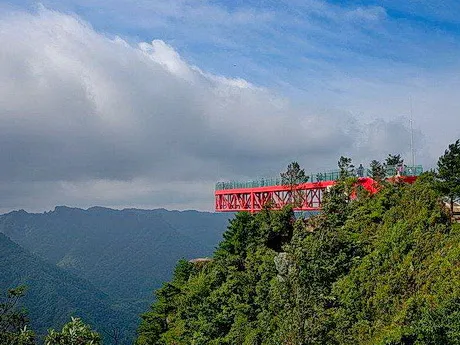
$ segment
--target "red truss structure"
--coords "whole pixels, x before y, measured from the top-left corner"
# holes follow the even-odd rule
[[[300,184],[295,186],[283,185],[278,185],[258,187],[223,189],[215,189],[215,210],[218,212],[231,212],[248,211],[252,213],[262,210],[265,205],[269,205],[274,209],[280,209],[289,204],[295,204],[294,211],[319,211],[321,208],[324,192],[336,183],[335,179],[330,181],[312,182]],[[376,182],[371,177],[362,177],[358,179],[358,185],[360,185],[373,194],[378,191]],[[413,183],[417,176],[402,176],[390,178],[390,180],[399,179],[409,183]]]

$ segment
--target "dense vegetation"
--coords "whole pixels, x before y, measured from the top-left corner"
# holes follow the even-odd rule
[[[115,331],[120,332],[120,338],[126,339],[131,337],[129,330],[136,327],[137,318],[114,308],[114,302],[104,293],[85,280],[76,276],[29,253],[4,235],[0,233],[0,251],[1,255],[0,266],[0,286],[13,287],[23,285],[27,286],[24,297],[16,304],[27,307],[27,319],[31,320],[29,327],[34,330],[38,339],[42,338],[50,327],[61,327],[73,314],[81,317],[87,322],[95,326],[102,335],[111,334]],[[26,324],[25,320],[20,323],[20,329]]]
[[[375,186],[377,194],[370,194],[356,184],[357,179],[351,160],[345,157],[339,159],[340,178],[337,184],[325,193],[321,212],[309,218],[296,216],[290,206],[278,211],[271,210],[269,205],[257,215],[241,212],[233,219],[211,259],[178,262],[172,279],[156,292],[157,300],[143,316],[136,341],[137,345],[235,344],[259,345],[343,344],[416,345],[427,344],[460,344],[460,224],[456,223],[453,204],[459,196],[458,183],[460,179],[460,140],[448,148],[438,163],[438,172],[425,173],[412,185],[405,184],[399,175],[390,182],[383,180],[383,170],[389,161],[403,164],[399,155],[389,155],[386,163],[372,162],[372,174],[378,182]],[[48,314],[61,317],[66,313],[56,309],[55,296],[68,307],[76,304],[75,300],[92,303],[93,313],[87,317],[91,324],[98,324],[94,317],[104,312],[106,321],[98,326],[113,344],[126,344],[127,340],[117,325],[120,314],[114,312],[109,297],[79,278],[29,253],[0,233],[0,249],[3,256],[2,285],[10,277],[20,277],[14,284],[28,282],[36,294],[52,300],[38,309],[43,315],[34,315],[41,323]],[[61,237],[81,241],[75,248],[82,249],[96,239],[85,217],[70,218],[74,222],[54,223],[44,217],[38,227],[30,226],[31,222],[14,223],[11,218],[29,216],[25,211],[6,215],[0,222],[5,232],[20,239],[30,247],[35,239],[36,252],[61,265],[65,253],[64,267],[78,271],[85,259],[78,250],[69,251],[40,238],[38,228],[61,229]],[[25,288],[19,287],[8,291],[0,303],[0,343],[7,345],[36,345],[36,334],[30,330],[27,311],[17,308]],[[58,331],[50,329],[43,338],[45,345],[102,345],[102,336],[79,318],[73,318]],[[146,222],[152,215],[147,211],[127,210],[138,218],[135,224],[127,220],[115,211],[97,208],[110,214],[107,228],[122,231],[117,225],[132,226],[137,224],[136,233],[151,234]],[[304,181],[304,172],[295,161],[282,176],[295,192],[295,181]],[[171,231],[180,227],[182,234],[186,229],[186,225],[174,217],[167,222]],[[113,246],[120,251],[122,247],[108,239],[109,247]],[[55,212],[73,213],[67,208],[59,208]],[[34,279],[42,277],[44,282],[36,285]],[[54,245],[58,252],[47,253]],[[85,313],[83,308],[72,313]],[[57,288],[50,283],[64,284]],[[151,237],[141,236],[144,241]]]
[[[0,216],[0,294],[4,295],[8,289],[21,285],[27,285],[27,292],[21,302],[29,311],[30,325],[40,340],[50,327],[59,328],[73,316],[80,317],[101,333],[105,344],[115,343],[109,337],[116,331],[119,339],[134,337],[140,313],[144,311],[153,300],[152,291],[171,278],[174,265],[182,256],[188,259],[210,255],[221,238],[229,216],[195,211],[137,210],[132,209],[120,211],[97,207],[86,210],[57,206],[54,211],[38,214],[16,211]]]
[[[36,336],[34,332],[28,328],[29,321],[26,310],[17,308],[19,300],[23,297],[26,289],[23,285],[14,289],[10,289],[0,302],[0,344],[5,345],[36,345]],[[61,331],[56,331],[53,329],[48,329],[48,334],[44,337],[43,341],[45,345],[102,345],[102,340],[100,334],[92,330],[90,326],[86,324],[79,318],[72,317],[70,322],[64,325]],[[117,335],[112,338],[116,340],[116,344],[120,339]]]
[[[353,196],[349,187],[353,182],[347,171],[350,162],[343,161],[344,178],[328,193],[321,213],[309,219],[297,218],[289,207],[279,211],[266,210],[257,214],[240,213],[231,221],[223,240],[214,254],[213,261],[193,264],[182,259],[176,267],[173,279],[156,292],[157,300],[143,317],[137,341],[137,345],[174,344],[337,344],[460,344],[460,227],[452,222],[437,186],[440,181],[431,173],[424,174],[413,186],[401,183],[383,184],[378,195],[369,195],[359,190]]]

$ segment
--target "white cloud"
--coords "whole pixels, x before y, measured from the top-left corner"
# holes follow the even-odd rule
[[[191,82],[194,78],[195,74],[193,70],[186,62],[182,60],[178,53],[170,46],[164,42],[160,40],[154,40],[150,43],[143,42],[139,44],[140,49],[155,62],[160,64],[168,70],[173,74],[182,78]]]
[[[373,21],[380,21],[386,18],[387,16],[386,10],[382,7],[378,6],[371,6],[369,7],[359,7],[353,10],[349,10],[346,14],[347,19],[354,21],[358,20]]]
[[[158,40],[133,46],[119,38],[112,39],[94,31],[92,27],[75,17],[44,9],[35,14],[21,13],[0,19],[0,46],[5,47],[0,55],[0,159],[2,166],[0,173],[0,210],[23,207],[34,210],[53,207],[57,202],[84,207],[92,204],[134,206],[174,206],[185,208],[212,208],[212,187],[216,179],[244,178],[275,174],[291,160],[297,159],[310,170],[333,166],[341,154],[361,154],[360,159],[368,159],[368,154],[385,156],[390,144],[407,134],[402,123],[379,121],[379,133],[370,135],[365,127],[344,111],[315,112],[307,107],[299,108],[269,90],[241,79],[233,79],[211,74],[189,64],[168,43]],[[360,149],[367,145],[367,152]]]

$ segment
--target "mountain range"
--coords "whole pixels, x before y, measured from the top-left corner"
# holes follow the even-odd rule
[[[154,299],[152,292],[169,279],[177,261],[182,258],[189,259],[211,255],[227,225],[230,215],[192,211],[143,210],[133,209],[117,210],[99,207],[94,207],[86,210],[58,205],[53,211],[42,213],[29,213],[23,210],[11,212],[0,216],[0,232],[7,236],[1,236],[1,265],[0,287],[2,291],[20,284],[28,285],[28,294],[24,302],[30,313],[32,324],[38,333],[44,333],[48,327],[59,327],[72,315],[81,316],[105,333],[109,333],[113,329],[120,329],[128,338],[133,336],[138,322],[138,317]]]

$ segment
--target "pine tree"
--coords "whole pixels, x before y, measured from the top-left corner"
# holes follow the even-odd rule
[[[402,159],[400,154],[395,155],[389,154],[387,158],[386,157],[385,165],[388,166],[397,166],[403,163],[403,159]]]
[[[378,161],[377,160],[373,160],[370,164],[371,172],[371,177],[376,181],[380,182],[384,180],[385,178],[385,169],[383,165]]]
[[[296,190],[296,187],[298,184],[307,182],[309,178],[305,173],[305,170],[301,168],[299,164],[295,161],[288,165],[286,172],[280,174],[281,178],[282,185],[289,186],[291,192],[292,198],[292,202],[294,207],[298,207],[302,202],[302,198],[301,191]]]
[[[438,163],[438,173],[437,175],[439,179],[438,185],[440,190],[443,194],[449,198],[451,214],[453,213],[453,207],[455,199],[460,198],[460,139],[454,143],[449,145],[448,149],[445,151],[444,155],[439,158]]]
[[[340,178],[345,179],[354,175],[354,166],[352,163],[352,159],[347,157],[341,156],[338,162],[338,163]]]

